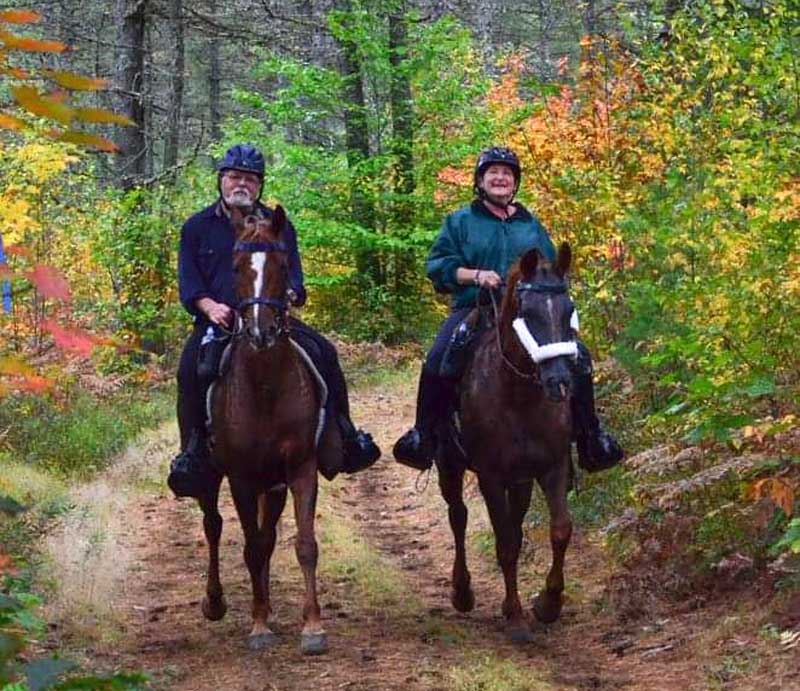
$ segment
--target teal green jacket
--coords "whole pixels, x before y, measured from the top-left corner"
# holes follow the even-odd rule
[[[427,259],[426,272],[438,292],[453,293],[453,308],[469,307],[474,305],[476,300],[476,286],[459,285],[456,280],[456,270],[461,267],[496,271],[502,278],[506,276],[511,265],[527,251],[533,248],[537,248],[546,259],[554,262],[556,255],[555,248],[547,232],[537,218],[518,203],[516,212],[506,220],[501,220],[487,209],[481,201],[476,201],[448,215]]]

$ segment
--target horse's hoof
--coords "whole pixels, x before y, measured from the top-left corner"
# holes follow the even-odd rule
[[[474,594],[471,588],[467,587],[466,589],[459,589],[453,588],[451,596],[451,602],[454,608],[459,612],[464,613],[471,612],[475,606],[475,599]]]
[[[532,643],[534,640],[534,636],[530,630],[526,625],[522,624],[507,628],[506,634],[512,643],[522,645]]]
[[[202,611],[205,618],[211,621],[219,621],[226,615],[227,607],[224,597],[220,596],[218,599],[205,597],[202,601],[201,606]]]
[[[318,655],[326,653],[328,651],[327,634],[323,633],[313,633],[309,634],[303,633],[301,636],[301,643],[300,645],[301,653],[305,655]]]
[[[257,634],[251,634],[248,638],[247,644],[249,649],[253,651],[260,651],[275,646],[279,640],[277,635],[270,631],[269,631]]]
[[[554,622],[559,618],[562,607],[562,601],[560,595],[553,596],[549,596],[545,594],[540,594],[534,599],[533,606],[533,611],[535,616],[538,621],[544,624],[549,624]]]

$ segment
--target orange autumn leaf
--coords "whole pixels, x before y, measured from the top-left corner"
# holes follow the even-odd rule
[[[120,114],[108,110],[96,108],[80,108],[75,110],[75,117],[85,122],[104,124],[116,124],[130,126],[135,124],[132,120]]]
[[[20,10],[11,9],[0,11],[0,22],[19,24],[35,23],[41,20],[41,16],[38,12],[27,10]]]
[[[750,486],[746,493],[751,500],[757,501],[763,498],[767,498],[776,506],[782,509],[787,517],[792,515],[795,498],[795,494],[793,486],[788,482],[779,478],[766,478],[757,481]]]
[[[52,70],[43,70],[42,74],[62,87],[71,90],[93,91],[105,89],[108,85],[108,80],[90,77],[66,71]]]
[[[29,71],[21,68],[9,67],[2,67],[0,70],[0,74],[6,74],[16,79],[23,80],[30,79],[32,75]]]
[[[37,89],[29,86],[16,86],[11,89],[12,94],[16,102],[25,109],[35,115],[37,115],[63,123],[68,124],[74,116],[74,110],[52,98],[40,94]]]
[[[0,575],[8,574],[14,570],[14,565],[13,561],[9,555],[4,553],[0,553]]]
[[[87,332],[79,329],[70,329],[63,327],[54,320],[48,319],[43,321],[43,328],[52,335],[55,343],[58,347],[64,350],[87,356],[90,355],[94,347],[104,342],[105,340]]]
[[[8,255],[20,256],[27,257],[31,256],[31,251],[27,248],[21,245],[14,244],[6,247],[4,252]]]
[[[26,124],[24,121],[16,117],[4,113],[0,113],[0,128],[11,130],[20,130],[25,128]]]
[[[100,136],[87,133],[75,130],[60,131],[54,130],[48,134],[56,140],[93,148],[103,152],[113,153],[119,151],[119,147],[109,140]]]
[[[29,37],[21,37],[4,32],[0,38],[8,49],[20,50],[30,52],[50,52],[61,53],[67,50],[68,46],[58,41],[37,39]]]
[[[30,365],[20,358],[12,356],[0,357],[0,375],[20,376],[21,377],[35,376],[36,372]]]
[[[14,388],[21,391],[25,391],[38,394],[51,390],[55,384],[53,380],[37,375],[24,377],[14,382]]]
[[[45,265],[38,265],[31,271],[25,274],[26,278],[33,283],[41,295],[45,297],[66,301],[71,301],[71,294],[69,285],[62,273],[53,267]]]

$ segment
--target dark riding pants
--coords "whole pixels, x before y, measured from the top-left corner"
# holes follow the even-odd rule
[[[181,448],[185,449],[193,429],[204,431],[206,419],[206,393],[214,377],[203,379],[198,374],[197,364],[201,341],[208,325],[196,325],[185,344],[180,360],[177,376],[178,389],[177,404],[177,413],[181,444]],[[289,321],[292,338],[306,351],[328,387],[328,401],[326,407],[327,419],[335,421],[345,433],[344,425],[350,425],[347,386],[340,366],[335,348],[327,339],[306,324],[290,316]]]

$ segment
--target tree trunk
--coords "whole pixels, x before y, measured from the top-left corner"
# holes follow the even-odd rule
[[[144,86],[144,50],[146,15],[146,0],[116,0],[115,11],[115,22],[117,29],[115,61],[115,88],[117,95],[117,111],[132,120],[135,126],[117,127],[116,142],[120,150],[116,162],[116,184],[124,189],[128,189],[136,184],[142,177],[145,171],[146,146],[143,96]]]
[[[375,212],[367,191],[363,163],[370,158],[368,120],[361,71],[361,66],[356,45],[352,40],[338,40],[340,47],[340,70],[344,78],[344,120],[348,167],[350,171],[350,198],[353,221],[363,228],[375,231]],[[381,285],[384,281],[382,274],[379,257],[375,249],[367,247],[357,251],[356,263],[359,274],[369,278],[373,284]]]
[[[181,113],[183,104],[185,59],[184,46],[183,6],[182,0],[170,0],[170,19],[174,40],[173,69],[171,79],[172,85],[168,116],[168,128],[165,148],[164,165],[165,170],[177,166],[180,143]]]
[[[209,111],[211,139],[216,142],[221,140],[221,122],[222,118],[221,103],[221,90],[220,86],[221,78],[220,39],[216,34],[212,34],[208,42],[209,58],[209,75],[208,79],[209,89]],[[216,0],[210,0],[209,7],[210,16],[214,16],[216,12]]]
[[[391,87],[390,94],[392,129],[392,148],[394,156],[394,186],[395,198],[392,211],[393,223],[396,229],[407,235],[404,231],[413,227],[413,202],[411,198],[415,187],[413,153],[413,105],[410,81],[404,58],[408,44],[405,14],[405,2],[401,0],[396,11],[389,16],[389,46],[391,69]],[[413,250],[396,250],[394,260],[394,282],[396,291],[402,291],[410,273],[416,273],[416,269]]]

